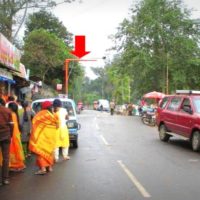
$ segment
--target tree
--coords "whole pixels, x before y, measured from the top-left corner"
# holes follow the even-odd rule
[[[63,40],[59,39],[56,35],[47,31],[43,29],[38,29],[40,30],[35,30],[30,33],[27,37],[25,41],[24,50],[24,54],[22,57],[22,61],[31,71],[31,75],[35,75],[41,78],[45,83],[53,85],[57,83],[64,83],[64,74],[63,67],[65,59],[69,58],[73,58],[70,53],[70,49],[66,47],[66,45]],[[69,66],[69,71],[70,75],[69,80],[69,92],[72,93],[76,79],[81,76],[83,76],[83,71],[81,66],[77,62]]]
[[[34,13],[30,15],[29,16],[26,22],[25,26],[26,28],[25,32],[25,36],[26,38],[31,31],[39,29],[44,29],[51,33],[53,33],[59,38],[66,42],[68,46],[72,41],[72,34],[68,32],[66,28],[61,21],[50,12],[48,12],[45,10],[41,10],[38,12]]]
[[[25,41],[24,52],[24,54],[22,58],[22,62],[31,69],[31,73],[38,76],[44,81],[51,82],[49,81],[54,79],[52,78],[58,78],[55,76],[61,69],[62,71],[63,64],[65,59],[69,57],[69,50],[67,50],[65,43],[54,34],[50,33],[45,30],[41,29],[38,30],[32,31],[28,36]],[[47,76],[51,74],[53,76]]]
[[[15,39],[16,35],[18,32],[25,19],[27,14],[27,10],[31,8],[36,8],[40,9],[41,8],[45,9],[47,8],[51,8],[56,7],[54,6],[67,2],[65,3],[70,3],[76,0],[62,0],[58,1],[50,0],[0,0],[0,32],[1,32],[10,40],[11,40]],[[13,29],[13,27],[17,25],[18,23],[19,25],[14,36],[15,37],[12,37]],[[24,13],[22,17],[20,15],[24,10]]]
[[[178,88],[195,88],[200,84],[200,79],[197,74],[199,67],[199,56],[200,22],[190,19],[190,13],[186,8],[184,10],[180,0],[170,1],[172,0],[143,0],[138,3],[135,9],[132,9],[132,14],[129,20],[125,19],[121,24],[115,37],[116,40],[119,45],[115,47],[119,54],[119,58],[112,63],[112,67],[117,69],[117,71],[130,77],[132,81],[131,82],[132,90],[136,90],[135,95],[141,96],[146,92],[154,90],[166,92],[172,92]]]

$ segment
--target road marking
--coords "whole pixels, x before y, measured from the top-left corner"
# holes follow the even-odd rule
[[[96,129],[99,130],[100,130],[99,126],[100,125],[96,124]]]
[[[100,130],[100,128],[98,124],[97,125],[97,120],[96,115],[94,119],[95,126],[97,130]]]
[[[101,138],[105,145],[110,146],[109,144],[103,136],[104,135],[100,135]]]
[[[150,198],[151,196],[142,185],[137,179],[131,172],[123,163],[121,160],[119,160],[117,161],[120,166],[129,178],[139,191],[142,195],[142,196],[146,198]]]
[[[196,159],[190,159],[187,161],[192,162],[198,162],[200,160]]]

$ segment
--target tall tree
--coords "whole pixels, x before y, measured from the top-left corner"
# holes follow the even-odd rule
[[[120,53],[117,65],[121,67],[120,71],[128,75],[133,81],[132,86],[132,90],[138,90],[134,93],[141,95],[148,91],[155,90],[162,91],[167,93],[173,91],[177,88],[186,88],[190,87],[195,88],[199,85],[200,81],[196,71],[199,69],[199,56],[200,22],[190,19],[190,13],[187,9],[183,9],[183,6],[180,0],[143,0],[138,3],[135,9],[132,9],[132,14],[129,20],[125,19],[118,29],[118,33],[114,36],[119,44],[116,48]],[[116,65],[115,61],[112,65]],[[191,77],[187,77],[189,73]]]
[[[34,30],[39,29],[44,29],[51,33],[54,33],[58,38],[62,39],[69,45],[72,41],[72,34],[67,31],[67,29],[59,19],[50,12],[49,12],[45,10],[41,10],[38,12],[34,13],[30,15],[29,16],[25,24],[26,29],[25,32],[25,36],[26,38],[28,34]]]
[[[64,3],[70,3],[76,0],[55,0],[57,1],[51,0],[0,0],[0,32],[1,32],[10,40],[11,40],[15,39],[16,35],[18,32],[25,19],[27,14],[27,10],[33,8],[43,8],[43,9],[56,7],[54,6]],[[12,38],[13,28],[13,27],[17,25],[18,23],[18,25],[17,29],[15,33]],[[21,15],[22,12],[24,12],[22,16]]]
[[[58,78],[54,76],[49,77],[48,74],[50,73],[56,75],[56,71],[62,68],[64,61],[69,55],[65,43],[54,34],[50,33],[45,30],[41,29],[39,29],[31,32],[25,41],[24,52],[24,54],[22,58],[23,63],[31,69],[31,73],[38,76],[44,81],[49,81],[54,79],[52,78]]]

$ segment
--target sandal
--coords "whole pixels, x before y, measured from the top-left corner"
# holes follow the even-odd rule
[[[35,172],[35,175],[42,175],[46,174],[46,171],[38,170],[40,171]]]

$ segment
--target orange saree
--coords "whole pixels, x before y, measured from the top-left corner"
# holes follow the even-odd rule
[[[14,123],[13,134],[12,139],[11,137],[10,152],[10,157],[9,162],[10,160],[9,167],[12,169],[23,169],[25,168],[24,159],[25,161],[24,154],[22,146],[20,134],[21,134],[18,127],[18,122],[16,114],[13,111],[12,113],[12,119]]]
[[[30,151],[31,151],[37,155],[36,162],[36,164],[40,167],[46,167],[51,165],[54,163],[54,159],[53,152],[56,146],[56,142],[58,131],[57,133],[58,121],[58,117],[47,110],[42,110],[36,114],[32,121],[32,130],[30,139],[29,143],[29,147]]]

